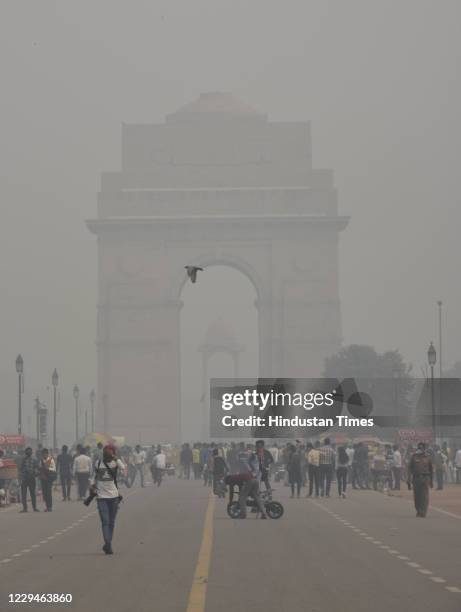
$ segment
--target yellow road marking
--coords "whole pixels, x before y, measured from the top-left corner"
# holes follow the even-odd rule
[[[201,546],[196,565],[191,589],[186,612],[204,612],[205,608],[209,569],[212,549],[213,535],[213,520],[215,504],[215,497],[212,493],[209,498],[204,524]]]

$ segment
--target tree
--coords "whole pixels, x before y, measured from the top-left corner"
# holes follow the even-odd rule
[[[398,350],[387,351],[380,354],[371,346],[352,344],[341,349],[337,354],[325,359],[324,377],[339,379],[351,378],[355,379],[360,390],[370,392],[376,408],[384,413],[394,412],[397,407],[399,412],[409,407],[409,395],[414,387],[414,383],[411,374],[412,368],[411,364],[406,364],[403,358]]]

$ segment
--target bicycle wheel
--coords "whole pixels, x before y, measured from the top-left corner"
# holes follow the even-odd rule
[[[282,504],[278,502],[274,501],[270,501],[265,504],[265,506],[267,515],[272,519],[277,519],[281,518],[284,513],[284,508]]]
[[[227,505],[227,512],[230,518],[236,519],[239,518],[240,514],[240,505],[238,501],[235,501],[230,504]]]

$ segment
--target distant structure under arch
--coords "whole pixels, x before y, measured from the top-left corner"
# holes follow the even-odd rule
[[[309,122],[270,122],[264,114],[238,101],[231,94],[211,92],[167,117],[163,125],[122,125],[122,171],[103,174],[98,199],[98,216],[86,223],[98,239],[99,292],[97,341],[99,398],[104,412],[104,427],[113,434],[125,435],[130,442],[175,441],[180,439],[180,295],[186,264],[232,266],[246,274],[256,288],[260,345],[260,377],[318,376],[325,358],[338,350],[341,343],[340,302],[338,288],[338,235],[349,219],[339,216],[332,171],[313,169]]]

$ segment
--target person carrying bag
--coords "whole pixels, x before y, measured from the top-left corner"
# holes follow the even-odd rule
[[[121,460],[117,458],[115,448],[111,445],[106,445],[103,449],[103,459],[96,462],[94,468],[94,475],[90,490],[90,496],[88,504],[92,497],[96,497],[104,542],[102,549],[107,556],[113,554],[112,543],[116,517],[122,497],[119,492],[117,482],[117,478],[118,470],[124,470],[125,466]]]

